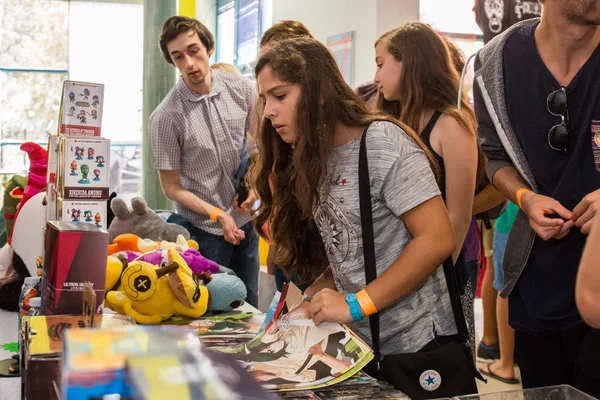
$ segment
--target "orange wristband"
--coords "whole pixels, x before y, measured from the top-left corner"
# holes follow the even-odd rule
[[[210,219],[215,222],[217,222],[217,216],[224,211],[218,208],[214,208],[210,215]]]
[[[523,210],[521,201],[522,195],[526,192],[531,192],[531,190],[527,188],[521,188],[517,191],[516,196],[516,201],[518,206],[522,211],[522,208]]]
[[[356,293],[356,297],[361,308],[366,315],[367,316],[369,316],[378,312],[378,311],[367,292],[366,293],[366,289],[364,289]]]

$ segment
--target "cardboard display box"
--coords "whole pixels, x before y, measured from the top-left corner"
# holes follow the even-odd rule
[[[42,315],[67,314],[79,314],[82,308],[84,284],[90,282],[98,299],[103,299],[106,274],[106,259],[108,244],[108,232],[100,229],[92,224],[81,222],[77,223],[62,221],[49,221],[46,225],[42,296]]]
[[[63,351],[63,342],[64,334],[67,330],[84,328],[84,317],[80,315],[56,315],[50,316],[24,317],[22,333],[24,345],[23,353],[24,367],[22,372],[23,390],[23,398],[30,399],[59,399],[55,386],[60,389],[61,375],[61,363]],[[136,325],[131,317],[115,314],[95,316],[93,326],[107,328],[131,325]]]

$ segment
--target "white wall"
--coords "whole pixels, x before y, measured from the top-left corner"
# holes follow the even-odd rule
[[[216,31],[217,0],[196,0],[196,18],[206,26],[210,31],[214,35]]]
[[[273,24],[283,20],[297,20],[305,24],[317,39],[325,43],[328,36],[349,31],[355,31],[354,56],[354,67],[353,86],[355,87],[364,82],[372,80],[375,71],[374,52],[374,43],[381,34],[406,22],[419,20],[419,0],[273,0]]]
[[[376,0],[273,0],[273,24],[283,20],[297,20],[305,24],[318,40],[326,44],[326,38],[332,35],[354,30],[355,38],[353,86],[372,79],[375,71],[374,54],[374,43],[376,39]]]
[[[400,26],[405,23],[413,21],[418,21],[420,18],[420,0],[377,0],[377,18],[376,33],[377,39],[386,32]],[[441,3],[444,1],[439,0],[435,0]],[[445,1],[450,3],[450,0]]]

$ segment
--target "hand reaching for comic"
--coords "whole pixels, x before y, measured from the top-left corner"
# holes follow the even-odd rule
[[[311,301],[310,312],[312,318],[315,325],[319,326],[321,322],[330,322],[342,324],[350,323],[354,321],[351,315],[349,306],[345,299],[345,295],[331,289],[325,288],[315,294]]]

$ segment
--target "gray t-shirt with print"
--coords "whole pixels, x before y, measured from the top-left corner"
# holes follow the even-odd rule
[[[400,216],[422,203],[440,194],[438,187],[425,154],[401,128],[391,122],[377,121],[369,127],[366,142],[369,167],[377,272],[379,276],[398,258],[412,238]],[[356,293],[365,287],[365,280],[359,199],[358,169],[360,138],[335,149],[330,153],[327,176],[321,185],[319,199],[314,215],[322,236],[339,293]],[[443,271],[441,265],[419,288],[380,313],[380,332],[381,354],[386,355],[418,351],[437,336],[455,335],[456,331]],[[370,344],[372,344],[368,317],[350,326]]]

